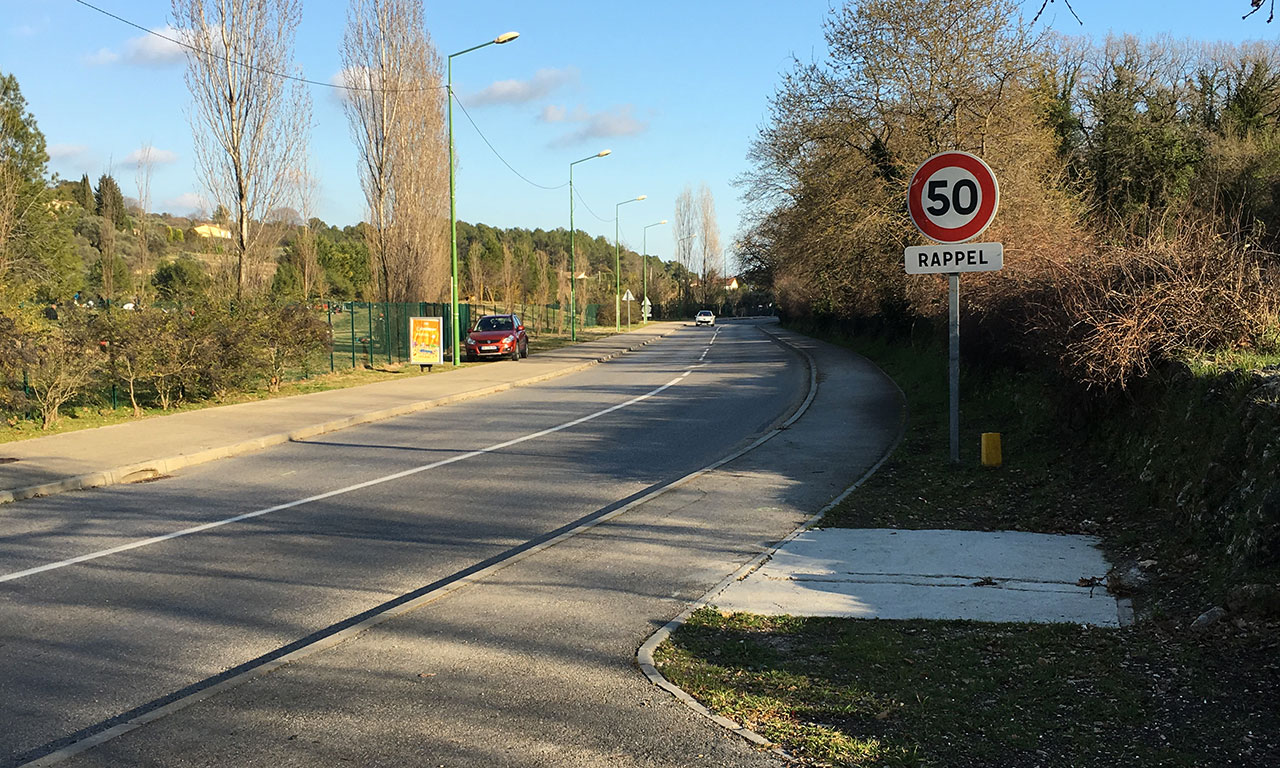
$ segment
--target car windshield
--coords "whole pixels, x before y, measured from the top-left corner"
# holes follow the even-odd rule
[[[480,319],[476,327],[476,331],[509,331],[514,330],[514,324],[511,317],[503,316],[497,316],[493,317],[485,317]]]

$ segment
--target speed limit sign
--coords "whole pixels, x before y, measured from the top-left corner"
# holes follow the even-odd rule
[[[905,272],[912,275],[944,274],[948,277],[950,449],[952,463],[959,463],[959,445],[960,273],[965,272],[992,272],[1003,268],[1003,245],[999,243],[975,243],[969,242],[986,230],[993,220],[999,205],[999,187],[992,169],[977,156],[962,151],[947,151],[932,156],[917,169],[908,186],[908,209],[913,222],[920,232],[937,244],[922,246],[909,246],[904,249]]]
[[[981,159],[967,152],[948,151],[934,155],[923,163],[911,178],[908,194],[908,209],[913,222],[923,235],[937,242],[951,244],[966,242],[978,236],[992,223],[999,204],[999,187],[992,169]]]

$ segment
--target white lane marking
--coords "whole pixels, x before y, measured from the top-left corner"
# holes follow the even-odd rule
[[[667,383],[651,391],[616,405],[562,424],[494,445],[327,492],[266,508],[101,550],[7,574],[0,575],[0,583],[6,582],[140,548],[234,523],[360,490],[493,452],[570,428],[640,402],[656,395],[678,383],[694,371],[689,369]]]

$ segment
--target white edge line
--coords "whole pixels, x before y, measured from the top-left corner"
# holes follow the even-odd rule
[[[656,335],[632,345],[607,352],[587,362],[519,379],[429,400],[418,401],[372,412],[339,418],[322,424],[297,428],[290,432],[256,437],[230,445],[216,446],[193,453],[149,460],[119,467],[66,477],[46,483],[0,491],[0,505],[74,491],[125,484],[128,478],[139,473],[167,474],[188,467],[256,452],[285,442],[298,441],[349,428],[391,419],[441,406],[489,396],[520,387],[529,386],[582,371],[599,364],[610,361],[626,353],[636,351],[679,331],[682,325],[664,329],[651,329]]]
[[[400,605],[369,617],[360,622],[266,663],[98,732],[14,768],[41,768],[58,764],[148,724],[292,663],[346,642],[380,624],[439,600],[457,590],[482,580],[506,568],[630,511],[715,469],[752,450],[775,435],[777,429],[731,455],[640,497],[619,508],[564,532],[557,536]],[[691,369],[659,389],[665,389],[691,373]],[[646,399],[654,393],[647,393],[634,399]]]
[[[0,583],[3,583],[133,550],[284,510],[327,499],[393,481],[510,447],[573,427],[649,399],[680,382],[691,373],[691,368],[676,378],[648,392],[612,406],[558,425],[483,448],[463,453],[444,459],[300,499],[151,537],[6,574],[0,574]]]
[[[905,395],[894,380],[876,366],[877,370],[898,389],[903,406],[898,435],[877,462],[856,481],[776,544],[726,577],[673,619],[650,636],[638,649],[636,659],[641,671],[650,682],[668,692],[690,709],[754,744],[765,748],[785,759],[797,763],[799,759],[756,732],[728,718],[714,713],[678,686],[666,679],[656,667],[654,651],[697,610],[707,605],[726,588],[749,573],[770,558],[782,547],[813,526],[867,480],[887,461],[904,439],[907,421],[907,403]],[[782,425],[738,454],[715,465],[726,463],[771,438],[797,421],[806,411],[816,395],[816,364],[809,352],[760,327],[763,332],[800,353],[804,358],[810,370],[810,394],[796,413]]]

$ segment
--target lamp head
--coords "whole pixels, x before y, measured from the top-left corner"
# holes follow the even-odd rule
[[[612,153],[610,149],[606,149],[597,153],[596,157],[604,157]]]
[[[668,220],[662,220],[657,224],[664,225],[668,223]]]
[[[519,37],[519,32],[511,31],[502,34],[493,40],[495,44],[503,44],[512,41]]]
[[[640,195],[635,198],[636,201],[642,201],[646,199],[648,195]]]

